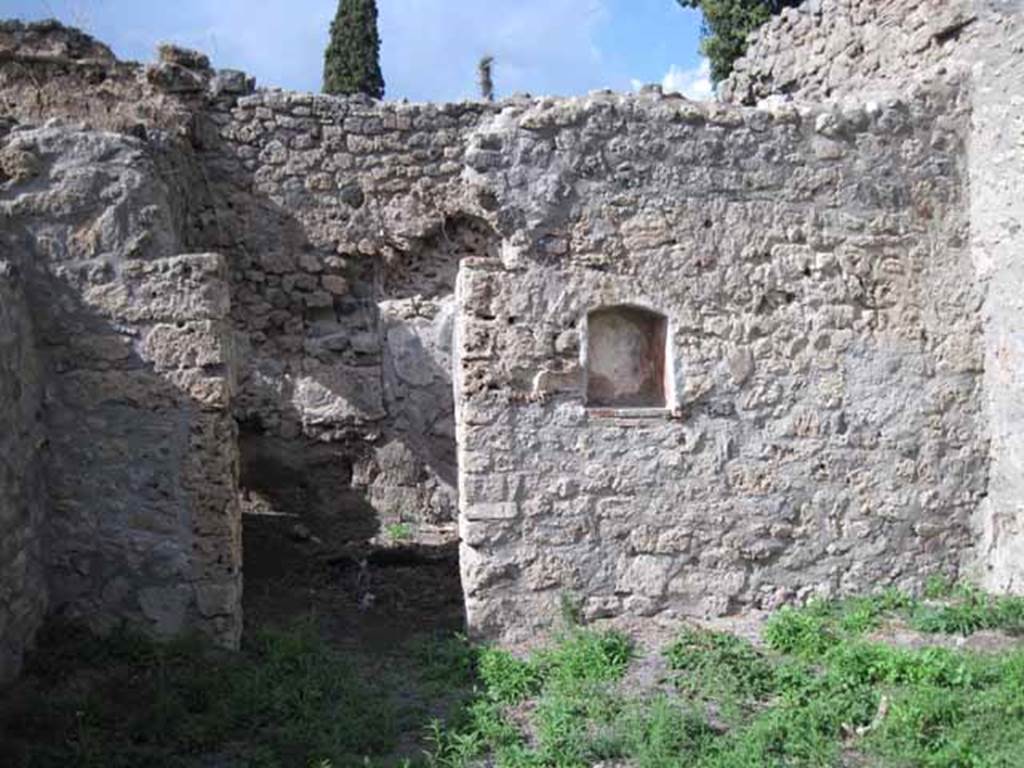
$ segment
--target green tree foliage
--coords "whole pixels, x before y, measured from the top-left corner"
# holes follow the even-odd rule
[[[360,93],[379,99],[384,96],[384,80],[381,72],[379,58],[380,40],[377,25],[377,9],[375,0],[339,0],[338,10],[330,28],[330,40],[325,52],[324,63],[323,89],[325,93],[342,95]]]
[[[700,9],[704,18],[701,51],[710,61],[712,80],[717,83],[725,79],[731,73],[734,62],[744,54],[748,35],[767,21],[771,15],[779,12],[784,8],[797,6],[804,0],[676,0],[682,7]]]

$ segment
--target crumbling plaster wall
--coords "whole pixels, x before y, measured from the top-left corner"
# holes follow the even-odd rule
[[[35,348],[32,325],[18,269],[8,256],[0,260],[0,684],[5,683],[18,673],[23,657],[44,617],[48,596],[44,575],[42,538],[47,508],[40,457],[44,441],[42,415],[43,377]]]
[[[949,72],[962,72],[968,87],[972,116],[966,153],[969,165],[971,237],[977,280],[984,298],[985,401],[991,432],[991,474],[988,492],[975,517],[978,556],[969,571],[981,583],[994,590],[1024,591],[1024,451],[1020,392],[1024,382],[1024,356],[1021,352],[1024,288],[1021,191],[1022,163],[1021,127],[1024,122],[1024,6],[1014,0],[811,0],[799,8],[788,10],[755,33],[747,54],[723,88],[725,98],[750,104],[759,99],[780,96],[813,101],[825,96],[865,98],[905,89],[915,83],[946,77]]]
[[[458,426],[463,580],[470,627],[481,634],[519,642],[552,625],[565,594],[581,601],[584,615],[721,615],[746,607],[770,608],[786,600],[895,586],[918,588],[931,573],[954,574],[973,549],[969,520],[987,485],[988,445],[982,409],[981,331],[968,236],[963,149],[968,110],[957,81],[882,106],[733,108],[668,99],[605,96],[508,108],[479,130],[493,154],[468,157],[468,184],[496,196],[504,245],[499,259],[466,260],[459,279],[457,333]],[[594,308],[622,304],[644,306],[666,315],[676,402],[661,414],[585,408],[580,367],[582,318]]]
[[[46,523],[42,531],[51,612],[105,629],[124,621],[156,635],[170,635],[189,628],[202,630],[224,645],[237,646],[241,628],[240,522],[237,480],[237,443],[230,405],[234,365],[229,320],[229,291],[223,259],[215,254],[183,255],[177,215],[183,210],[161,177],[171,166],[156,160],[161,147],[122,135],[51,125],[41,128],[13,127],[0,140],[0,218],[0,246],[20,276],[34,331],[35,347],[44,388],[40,409],[45,446],[38,455],[45,486]]]

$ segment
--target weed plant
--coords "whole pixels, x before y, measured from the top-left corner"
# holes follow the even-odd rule
[[[765,649],[728,634],[686,627],[664,653],[673,692],[633,692],[624,684],[632,654],[627,638],[576,627],[551,648],[524,660],[497,649],[483,649],[478,656],[482,692],[463,720],[447,729],[436,723],[429,765],[445,768],[479,765],[483,755],[500,768],[581,768],[609,760],[643,768],[788,768],[857,765],[935,768],[1018,768],[1024,760],[1024,650],[986,654],[937,647],[898,648],[870,638],[885,622],[900,622],[926,632],[969,633],[985,627],[1016,631],[1021,621],[1021,599],[991,597],[969,588],[942,586],[920,601],[895,591],[840,601],[814,601],[802,608],[784,608],[770,619],[764,630]]]
[[[17,703],[0,707],[0,734],[13,735],[24,749],[0,755],[0,764],[36,768],[53,766],[191,768],[209,765],[267,767],[425,766],[429,768],[583,768],[604,762],[646,768],[819,768],[850,765],[907,768],[1020,768],[1024,760],[1024,645],[996,653],[969,652],[942,644],[911,648],[885,644],[880,628],[893,623],[928,633],[969,634],[990,628],[1018,634],[1024,624],[1024,599],[992,597],[974,589],[935,581],[920,600],[895,591],[839,601],[817,601],[776,612],[762,629],[763,646],[707,628],[685,627],[662,653],[663,678],[640,689],[630,671],[637,654],[628,636],[570,624],[555,642],[525,658],[457,636],[417,638],[405,644],[397,668],[368,674],[347,654],[327,645],[313,622],[258,634],[241,654],[212,652],[194,637],[161,646],[123,630],[100,640],[73,626],[43,636]],[[429,723],[423,756],[395,756],[395,749],[438,710],[451,713]],[[428,706],[402,704],[412,678]]]

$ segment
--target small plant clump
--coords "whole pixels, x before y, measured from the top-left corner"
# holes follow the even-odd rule
[[[671,668],[679,673],[675,679],[676,686],[704,700],[727,696],[741,699],[760,698],[772,691],[774,683],[774,669],[766,658],[748,642],[729,634],[701,629],[686,628],[665,653]]]
[[[941,602],[931,601],[918,604],[910,616],[911,627],[924,632],[968,635],[981,630],[997,629],[1015,635],[1024,635],[1024,597],[993,597],[970,585],[963,585],[937,594],[933,593],[933,597],[946,598]]]
[[[410,540],[413,535],[413,530],[410,524],[401,522],[386,524],[384,531],[388,539],[394,542],[402,542]]]
[[[485,753],[493,753],[498,765],[518,766],[587,765],[616,750],[611,745],[621,739],[619,719],[627,714],[615,685],[623,678],[634,652],[629,638],[617,632],[598,632],[573,627],[555,645],[522,660],[503,650],[484,647],[478,656],[479,676],[483,687],[480,697],[467,708],[463,721],[447,728],[435,722],[431,739],[435,748],[429,756],[428,765],[446,768],[466,765]],[[520,726],[516,712],[528,719],[531,732],[529,740]],[[640,713],[632,710],[630,716],[636,718]]]

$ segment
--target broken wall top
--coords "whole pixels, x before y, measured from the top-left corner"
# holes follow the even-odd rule
[[[975,65],[981,51],[986,59],[999,55],[999,48],[1013,49],[1014,29],[1019,36],[1022,21],[1021,6],[1016,0],[807,0],[797,8],[788,8],[751,34],[746,55],[735,63],[732,75],[722,84],[722,97],[729,102],[751,104],[771,96],[787,96],[808,101],[881,91],[902,91],[915,81],[944,74],[950,70]]]

